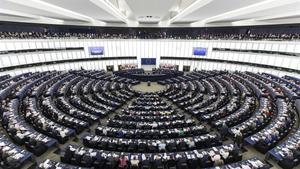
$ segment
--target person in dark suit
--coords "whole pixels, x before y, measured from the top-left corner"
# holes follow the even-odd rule
[[[96,168],[103,168],[106,162],[106,159],[102,156],[98,154],[98,156],[97,154],[94,158],[94,163]]]
[[[118,163],[118,159],[117,159],[113,157],[108,157],[108,158],[106,162],[106,168],[111,169],[115,169],[117,167]]]
[[[93,163],[93,160],[89,154],[84,154],[82,158],[82,162],[83,160],[85,164],[83,165],[86,167],[91,167]]]
[[[200,160],[200,166],[204,168],[211,167],[212,167],[212,163],[213,165],[212,161],[211,156],[207,155],[209,154],[204,154],[202,158]]]
[[[121,131],[118,131],[116,135],[118,139],[119,138],[123,138],[124,136],[124,135],[123,131],[119,130]]]
[[[149,167],[150,169],[151,165],[150,162],[150,158],[149,157],[145,157],[147,158],[145,159],[140,162],[141,164],[141,168],[145,167]]]
[[[161,156],[155,156],[154,159],[153,163],[153,167],[156,169],[162,166],[164,166]]]
[[[224,140],[228,133],[228,127],[225,122],[223,122],[219,130],[221,135],[221,139]]]
[[[187,159],[182,157],[178,159],[177,160],[177,168],[180,169],[187,168],[188,166]]]
[[[171,156],[169,160],[168,159],[167,164],[168,168],[175,167],[176,167],[177,162],[176,161],[174,157],[175,156]]]
[[[187,162],[188,162],[189,169],[196,169],[199,164],[198,163],[197,158],[193,157],[194,158],[189,158]]]

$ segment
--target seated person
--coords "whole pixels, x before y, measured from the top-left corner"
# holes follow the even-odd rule
[[[140,162],[137,157],[138,156],[134,156],[132,160],[131,158],[130,164],[131,162],[131,169],[138,169],[139,167],[139,162]]]
[[[161,152],[165,152],[166,150],[166,144],[164,142],[160,142],[158,145],[159,151]]]
[[[119,166],[118,164],[119,169],[126,169],[127,167],[127,163],[128,161],[127,156],[126,158],[123,154],[119,159]]]
[[[176,167],[177,163],[174,157],[175,156],[171,156],[169,160],[168,159],[167,164],[168,168]]]
[[[189,148],[189,149],[193,149],[195,147],[195,143],[193,139],[194,138],[189,138],[187,142],[187,144]]]

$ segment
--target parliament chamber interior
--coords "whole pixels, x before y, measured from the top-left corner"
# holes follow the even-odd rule
[[[202,169],[300,169],[300,0],[235,0],[229,1],[219,0],[27,0],[0,0],[0,169]]]

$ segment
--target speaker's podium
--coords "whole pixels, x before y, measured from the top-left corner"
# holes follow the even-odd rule
[[[151,86],[151,82],[149,80],[147,83],[147,86]]]

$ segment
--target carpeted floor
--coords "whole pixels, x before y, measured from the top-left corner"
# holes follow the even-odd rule
[[[147,82],[141,82],[141,83],[132,87],[134,90],[142,92],[155,92],[160,91],[166,89],[166,86],[158,84],[157,82],[151,82],[151,86],[149,86],[148,87]]]

